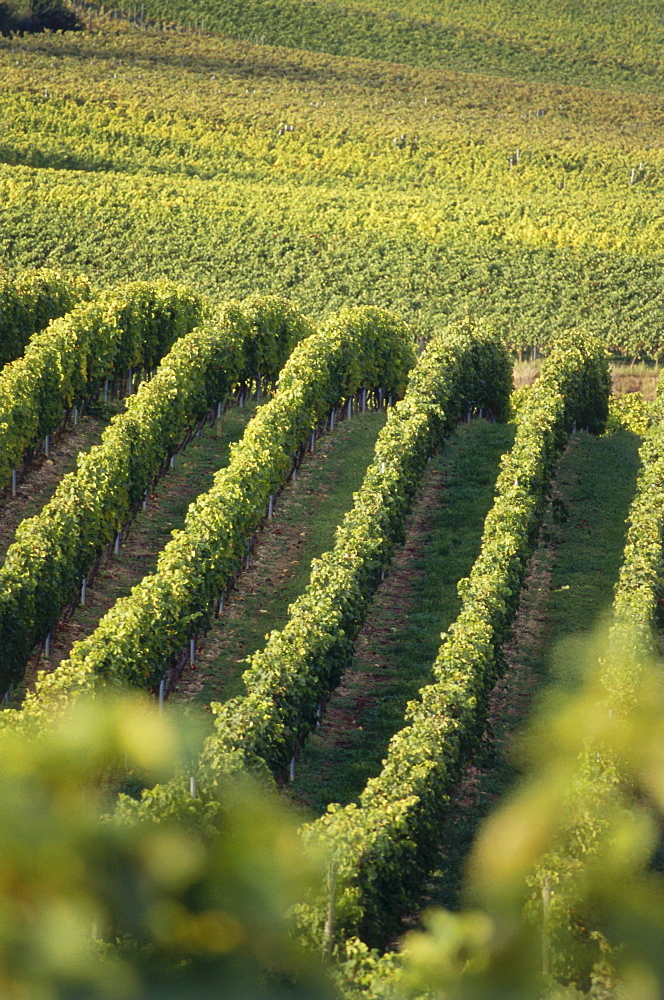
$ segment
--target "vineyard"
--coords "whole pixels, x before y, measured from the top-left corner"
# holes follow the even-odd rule
[[[39,31],[48,9],[0,3],[0,169],[0,868],[0,996],[9,1000],[244,998],[271,1000],[656,999],[664,993],[662,864],[664,692],[661,685],[664,516],[664,296],[661,12],[655,4],[562,3],[281,0],[148,0],[140,4],[63,7],[67,30]]]

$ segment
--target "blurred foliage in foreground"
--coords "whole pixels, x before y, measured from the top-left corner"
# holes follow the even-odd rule
[[[657,1000],[664,995],[664,881],[661,872],[662,821],[664,816],[664,693],[661,664],[638,662],[626,644],[622,652],[624,674],[635,687],[631,710],[612,709],[602,671],[617,656],[602,637],[595,637],[585,652],[590,668],[571,663],[567,696],[555,691],[540,709],[525,744],[530,771],[512,797],[485,823],[468,864],[467,902],[473,908],[459,914],[433,909],[425,918],[426,932],[412,932],[404,938],[404,966],[398,970],[396,993],[393,965],[382,974],[379,958],[369,992],[381,997],[412,996],[451,1000],[559,1000],[583,997],[629,1000]]]
[[[184,812],[171,823],[128,825],[103,816],[117,785],[108,777],[128,769],[144,783],[165,780],[185,764],[194,749],[184,727],[133,697],[84,704],[56,731],[31,740],[4,732],[0,741],[0,996],[5,1000],[50,1000],[54,998],[194,998],[324,997],[319,963],[315,963],[314,983],[309,962],[290,939],[285,915],[315,873],[303,859],[294,823],[274,801],[261,798],[249,787],[224,790],[225,808],[216,823],[199,823],[202,801],[192,796],[190,814]]]
[[[30,740],[7,731],[0,738],[0,996],[5,1000],[208,998],[323,998],[335,995],[317,956],[305,956],[291,936],[288,914],[322,876],[315,863],[305,858],[292,817],[270,797],[250,786],[225,786],[221,806],[192,794],[168,822],[138,824],[109,818],[121,775],[129,772],[143,785],[180,773],[187,783],[187,766],[198,749],[191,724],[158,714],[146,701],[127,696],[83,704],[57,730]],[[586,655],[600,670],[571,665],[566,694],[554,693],[540,710],[526,744],[530,771],[512,798],[489,819],[478,839],[469,866],[468,911],[430,911],[423,930],[406,935],[402,952],[378,956],[357,940],[349,941],[335,977],[344,997],[453,1000],[569,1000],[573,998],[655,1000],[664,995],[664,881],[657,870],[664,808],[664,691],[660,664],[625,663],[635,695],[630,710],[609,709],[601,672],[608,656],[604,641],[595,640]]]

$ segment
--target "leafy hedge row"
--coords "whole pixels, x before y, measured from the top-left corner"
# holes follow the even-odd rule
[[[90,291],[87,281],[80,276],[66,277],[54,270],[42,269],[24,272],[17,278],[6,277],[0,280],[0,368],[21,355],[26,345],[35,332],[41,330],[52,320],[63,315],[70,310],[80,301],[89,297]]]
[[[664,594],[664,378],[660,376],[656,399],[639,422],[644,439],[639,452],[641,468],[627,520],[628,528],[623,561],[615,588],[611,624],[602,646],[593,679],[598,682],[591,692],[593,710],[602,721],[591,732],[582,733],[582,747],[570,769],[569,788],[556,837],[548,852],[539,858],[528,884],[532,887],[530,911],[536,921],[540,920],[542,892],[546,885],[550,895],[546,929],[549,943],[551,973],[558,981],[587,983],[598,967],[605,977],[612,964],[612,951],[602,923],[601,909],[587,903],[587,874],[607,850],[607,842],[615,842],[615,819],[620,816],[621,836],[625,839],[634,807],[632,754],[639,750],[637,712],[645,712],[653,692],[647,689],[650,665],[661,656],[656,633],[658,606]]]
[[[651,407],[640,453],[641,465],[636,492],[630,508],[624,557],[614,595],[611,626],[598,664],[597,685],[593,692],[594,708],[604,720],[605,731],[586,733],[571,776],[563,817],[554,845],[538,862],[529,884],[534,888],[531,909],[537,920],[540,914],[542,886],[552,889],[547,921],[552,975],[560,980],[586,982],[598,965],[606,971],[612,960],[597,912],[586,904],[586,874],[606,849],[607,838],[615,838],[614,817],[629,818],[632,806],[630,768],[625,756],[635,752],[635,745],[620,727],[633,727],[635,710],[644,710],[644,682],[653,659],[660,656],[656,633],[658,605],[664,593],[664,376],[660,377],[656,402]],[[582,936],[577,929],[583,924],[589,929]]]
[[[106,291],[93,301],[80,303],[66,315],[52,321],[44,331],[32,337],[22,357],[5,366],[0,375],[0,484],[6,482],[26,451],[56,431],[68,409],[96,392],[104,381],[123,375],[132,367],[153,368],[178,337],[190,330],[200,318],[202,306],[200,297],[170,283],[149,284],[141,282]]]
[[[20,679],[32,647],[50,631],[99,554],[123,526],[187,430],[228,394],[233,384],[248,378],[258,364],[265,379],[274,380],[296,342],[312,332],[308,322],[286,301],[269,298],[227,304],[204,325],[177,340],[151,380],[142,383],[136,395],[129,398],[125,412],[117,415],[105,430],[100,444],[78,458],[77,470],[62,479],[54,495],[39,515],[21,523],[0,572],[0,685]]]
[[[605,664],[602,679],[614,711],[628,711],[636,693],[636,676],[628,680],[626,668],[628,661],[636,664],[658,651],[654,633],[658,603],[664,594],[664,374],[659,377],[656,400],[649,413],[650,418],[639,453],[641,465],[635,496],[630,507],[627,537],[623,560],[615,590],[610,645],[614,649]]]
[[[499,418],[506,416],[511,384],[511,366],[502,343],[484,331],[462,328],[433,339],[410,375],[405,398],[393,408],[378,438],[375,455],[353,507],[339,527],[334,548],[312,565],[312,578],[306,592],[290,609],[290,620],[283,631],[270,634],[265,651],[254,656],[251,668],[245,674],[249,695],[213,707],[217,715],[215,734],[208,739],[197,770],[198,797],[192,801],[180,781],[146,791],[140,803],[125,799],[119,810],[123,816],[178,817],[180,821],[207,827],[217,805],[216,783],[246,767],[270,779],[267,764],[278,770],[288,760],[298,739],[310,729],[320,700],[325,697],[347,663],[369,601],[390,558],[395,540],[401,536],[406,511],[428,458],[440,440],[450,433],[461,413],[482,403]]]
[[[415,901],[414,893],[429,868],[438,841],[440,820],[462,757],[482,738],[488,696],[502,669],[501,647],[509,636],[527,563],[535,541],[551,476],[575,421],[599,430],[606,419],[610,378],[603,349],[592,342],[553,351],[520,411],[514,448],[503,457],[495,503],[486,520],[481,551],[469,577],[458,584],[463,603],[459,617],[445,636],[434,666],[434,682],[421,690],[419,700],[410,703],[407,712],[408,724],[391,740],[382,773],[369,781],[358,805],[330,806],[327,814],[303,830],[306,841],[321,846],[336,867],[335,928],[339,939],[357,935],[370,945],[385,945],[401,917]],[[300,920],[307,933],[320,944],[329,900],[322,899],[301,909]]]
[[[328,322],[320,333],[310,336],[294,350],[281,375],[277,393],[250,422],[240,443],[233,448],[228,466],[216,473],[213,487],[190,506],[183,531],[176,532],[159,557],[157,571],[146,578],[106,614],[93,635],[74,646],[69,660],[39,682],[37,696],[26,703],[28,714],[47,710],[54,702],[93,685],[100,676],[116,683],[143,686],[155,685],[192,634],[207,622],[212,608],[236,572],[245,553],[247,540],[261,521],[270,495],[283,483],[299,445],[340,401],[355,394],[361,386],[402,394],[414,357],[412,337],[407,327],[382,310],[368,307],[345,310]]]
[[[505,348],[493,334],[463,329],[437,337],[421,356],[410,378],[405,398],[393,409],[378,438],[373,459],[352,507],[337,529],[334,547],[313,563],[310,584],[289,610],[289,620],[282,631],[272,631],[264,649],[254,655],[244,677],[247,694],[221,705],[214,705],[216,735],[209,742],[202,762],[212,773],[225,770],[225,760],[242,758],[245,767],[262,770],[265,762],[274,772],[285,769],[299,742],[316,722],[318,705],[337,684],[353,656],[353,643],[363,623],[371,599],[389,562],[395,542],[403,539],[405,517],[427,461],[441,439],[450,433],[462,413],[475,404],[490,407],[499,419],[507,414],[511,384],[511,365]]]

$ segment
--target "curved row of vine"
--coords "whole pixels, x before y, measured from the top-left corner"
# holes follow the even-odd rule
[[[626,643],[631,647],[631,659],[637,661],[653,654],[657,647],[654,637],[658,602],[664,595],[663,571],[664,525],[664,375],[660,375],[656,399],[650,410],[650,421],[639,452],[641,467],[635,496],[630,507],[626,545],[614,597],[611,643],[617,654],[608,660],[603,673],[603,683],[615,709],[627,711],[635,695],[634,685],[626,680],[624,662],[616,678],[611,667],[624,656]]]
[[[514,447],[503,457],[495,504],[486,519],[481,550],[468,578],[458,583],[463,608],[443,642],[433,667],[434,680],[407,709],[408,724],[392,738],[381,774],[368,782],[358,804],[334,808],[304,831],[305,841],[319,843],[336,865],[335,931],[341,940],[357,934],[368,944],[385,944],[428,870],[436,846],[440,820],[462,757],[480,739],[484,727],[488,694],[502,671],[502,645],[509,636],[526,568],[537,534],[552,474],[574,423],[601,429],[607,416],[610,377],[604,349],[594,342],[557,347],[542,367],[541,375],[520,410]],[[320,942],[329,906],[325,899],[316,906],[301,909],[300,919],[309,934]]]
[[[405,398],[391,413],[377,440],[375,453],[353,505],[337,529],[334,547],[313,564],[310,582],[302,596],[289,608],[289,619],[283,630],[271,632],[264,650],[255,653],[243,678],[248,693],[223,705],[214,704],[216,736],[209,741],[202,763],[211,773],[225,770],[225,761],[242,759],[244,768],[261,769],[266,763],[273,772],[283,771],[305,735],[315,725],[321,704],[340,680],[353,655],[353,644],[365,618],[369,604],[391,559],[394,543],[402,539],[406,515],[427,461],[441,440],[450,434],[461,415],[474,406],[486,406],[500,419],[507,414],[511,384],[511,365],[505,348],[493,334],[479,330],[459,329],[436,338],[421,356],[410,378]]]
[[[203,628],[246,553],[246,542],[263,518],[269,498],[280,486],[292,465],[294,452],[335,406],[364,387],[401,395],[414,360],[412,336],[406,325],[379,309],[365,307],[344,310],[296,347],[280,375],[278,390],[250,422],[240,443],[233,448],[229,464],[216,474],[213,487],[191,504],[183,530],[176,533],[160,554],[156,573],[146,577],[127,597],[120,600],[101,621],[94,634],[74,646],[69,659],[38,682],[36,695],[27,698],[25,711],[31,718],[95,684],[101,677],[122,685],[154,686],[164,675],[173,659],[194,633]],[[8,629],[21,611],[15,604],[6,615]],[[175,393],[178,380],[170,375]],[[6,721],[14,713],[6,712],[3,717]],[[218,398],[218,385],[212,394]]]
[[[624,557],[615,589],[611,623],[598,664],[597,685],[591,692],[596,714],[595,731],[582,734],[582,747],[576,759],[563,821],[550,851],[539,859],[532,877],[533,899],[539,899],[545,886],[550,898],[547,925],[552,975],[562,979],[587,976],[594,965],[610,966],[616,955],[609,948],[596,912],[588,912],[584,889],[589,868],[597,863],[615,833],[616,816],[626,823],[634,821],[633,754],[648,753],[648,736],[639,731],[638,714],[648,715],[648,701],[655,693],[649,689],[649,665],[661,655],[656,635],[658,606],[664,595],[664,376],[660,376],[656,401],[652,405],[639,454],[641,463],[635,496],[630,507]],[[590,931],[582,937],[574,930],[582,919]],[[641,736],[645,740],[643,748],[638,747]]]
[[[227,304],[204,324],[177,340],[153,377],[142,383],[136,395],[130,397],[125,411],[115,417],[104,432],[101,443],[78,457],[77,470],[62,479],[55,493],[39,515],[21,523],[0,572],[0,681],[7,685],[21,679],[32,648],[46,636],[77,591],[101,551],[122,528],[183,437],[183,433],[226,398],[234,384],[247,380],[258,370],[263,381],[273,382],[296,342],[313,330],[288,302],[267,298]]]
[[[226,776],[248,768],[269,777],[269,767],[279,772],[316,719],[319,702],[325,698],[345,667],[372,596],[389,561],[395,541],[401,537],[407,510],[429,456],[467,410],[484,404],[500,419],[507,415],[511,382],[511,367],[503,345],[492,333],[466,327],[438,336],[424,351],[411,375],[404,400],[392,409],[377,442],[375,454],[353,506],[339,527],[334,548],[313,564],[311,581],[302,597],[290,609],[289,621],[281,632],[272,632],[264,650],[255,655],[245,677],[248,695],[213,707],[216,714],[215,732],[207,741],[196,771],[199,796],[192,802],[178,781],[145,792],[140,803],[125,801],[120,811],[161,817],[171,814],[204,823],[215,810],[216,787]]]
[[[64,315],[81,301],[90,298],[90,289],[87,280],[80,276],[64,276],[60,272],[49,269],[37,269],[23,272],[15,278],[5,277],[0,280],[0,368],[19,357],[30,339],[37,331],[41,331],[50,321]]]
[[[52,321],[46,329],[32,337],[23,355],[6,366],[0,374],[0,483],[6,482],[20,463],[25,453],[56,432],[72,407],[97,394],[104,382],[131,373],[135,368],[152,369],[180,336],[192,329],[202,316],[203,301],[198,295],[170,282],[150,283],[139,282],[104,291],[93,301],[80,303],[64,316]]]

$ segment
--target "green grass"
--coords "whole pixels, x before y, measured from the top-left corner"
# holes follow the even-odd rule
[[[319,439],[315,453],[307,457],[298,471],[297,481],[285,487],[277,503],[273,522],[266,527],[253,557],[251,567],[240,579],[237,589],[230,597],[224,614],[208,633],[203,654],[195,671],[186,674],[180,686],[182,698],[206,705],[213,700],[222,700],[244,692],[241,676],[246,666],[245,657],[263,646],[266,631],[283,627],[287,619],[288,607],[303,591],[309,579],[311,561],[332,546],[336,527],[352,504],[352,495],[361,485],[365,470],[373,455],[376,438],[385,420],[385,412],[369,412],[339,424],[335,432]]]
[[[411,515],[409,537],[382,589],[356,645],[355,663],[328,704],[322,728],[308,739],[298,759],[295,783],[289,786],[289,794],[318,814],[331,802],[347,803],[357,797],[369,778],[379,772],[389,737],[402,726],[405,704],[430,677],[430,670],[440,642],[440,633],[454,620],[461,605],[455,584],[468,573],[479,549],[484,518],[492,503],[500,456],[512,445],[513,427],[477,421],[460,426],[429,466],[423,491]]]
[[[507,657],[511,667],[496,689],[484,751],[473,760],[451,805],[449,821],[440,830],[441,854],[427,893],[427,904],[456,909],[462,904],[463,865],[480,822],[510,790],[520,774],[517,736],[538,700],[554,678],[566,691],[578,684],[583,638],[609,610],[625,544],[627,514],[635,489],[640,438],[626,430],[595,438],[584,432],[575,435],[559,467],[550,504],[522,600],[515,638]]]
[[[549,530],[549,544],[556,546],[549,607],[551,627],[549,662],[558,681],[575,678],[577,658],[574,652],[577,637],[589,631],[610,608],[613,598],[613,590],[623,558],[627,527],[625,520],[634,492],[637,472],[639,437],[625,430],[597,438],[582,433],[575,438],[559,477],[560,489],[565,492],[553,509],[554,524]]]

